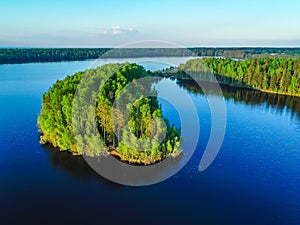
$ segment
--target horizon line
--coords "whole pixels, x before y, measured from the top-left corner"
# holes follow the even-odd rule
[[[300,48],[300,46],[225,46],[219,45],[221,46],[198,46],[178,47],[128,47],[130,48],[122,47],[114,47],[108,46],[102,47],[104,46],[99,47],[93,46],[95,47],[87,46],[57,46],[53,47],[49,46],[0,46],[0,49],[123,49],[172,49],[176,49],[203,48],[230,48],[237,49],[258,48],[273,48],[277,49],[290,48]]]

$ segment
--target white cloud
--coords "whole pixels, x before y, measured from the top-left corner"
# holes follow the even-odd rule
[[[118,35],[122,33],[122,30],[120,26],[115,26],[111,28],[111,34],[116,35]]]
[[[5,46],[32,46],[43,47],[47,46],[60,47],[64,47],[68,46],[75,47],[81,46],[79,47],[112,47],[121,45],[125,43],[139,40],[143,38],[142,34],[136,29],[131,27],[121,27],[120,25],[116,25],[109,28],[89,27],[79,29],[59,30],[45,30],[38,32],[6,32],[4,35],[0,36],[0,45]]]
[[[109,29],[102,29],[100,33],[107,35],[114,35],[112,36],[124,35],[132,33],[136,33],[137,31],[131,27],[127,28],[122,28],[121,26],[117,25],[115,26],[114,26]]]

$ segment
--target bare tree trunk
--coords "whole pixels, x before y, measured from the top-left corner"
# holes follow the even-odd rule
[[[113,148],[115,148],[115,135],[113,133]]]
[[[104,132],[103,133],[104,139],[105,144],[106,142],[106,136],[105,125],[103,128]]]

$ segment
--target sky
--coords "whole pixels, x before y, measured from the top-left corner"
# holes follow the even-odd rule
[[[0,2],[0,47],[115,47],[126,46],[130,43],[142,43],[146,40],[152,40],[152,43],[171,43],[177,46],[188,47],[198,46],[215,47],[262,46],[291,47],[300,46],[300,0],[254,0],[250,1],[238,0],[150,0],[129,1],[113,0],[94,0],[90,1],[62,0],[43,1],[39,0],[10,0]]]

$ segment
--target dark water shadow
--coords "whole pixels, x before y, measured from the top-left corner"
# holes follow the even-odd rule
[[[291,112],[292,117],[296,116],[300,119],[300,98],[298,97],[278,94],[268,93],[257,90],[255,90],[248,88],[238,87],[234,87],[224,84],[220,84],[221,88],[223,92],[223,95],[226,100],[232,100],[237,103],[243,103],[250,106],[256,106],[265,105],[267,109],[270,108],[275,109],[277,113],[282,114],[288,108]],[[205,95],[201,89],[195,81],[191,80],[176,80],[176,83],[181,87],[185,89],[194,94]],[[218,92],[212,88],[210,88],[209,94],[213,95],[217,95]],[[210,86],[209,82],[206,82],[205,85],[208,90]]]
[[[102,183],[108,186],[115,187],[127,187],[114,182],[113,182],[103,177],[94,170],[86,161],[83,156],[73,156],[70,152],[66,151],[61,151],[50,144],[46,144],[41,146],[45,151],[48,156],[49,163],[53,169],[58,169],[66,172],[69,176],[77,178],[84,180],[92,179],[96,179]],[[182,156],[174,158],[169,158],[165,159],[164,167],[159,170],[159,174],[157,173],[149,173],[143,179],[147,180],[151,180],[156,179],[158,175],[163,176],[177,169],[181,166],[182,160]],[[120,171],[109,165],[116,165],[111,163],[113,159],[114,160],[118,160],[114,157],[107,157],[103,156],[101,157],[89,158],[89,163],[96,164],[95,168],[104,168],[111,171],[111,173],[115,173]],[[139,179],[135,180],[138,176],[138,174],[130,174],[125,170],[123,171],[121,170],[121,173],[116,175],[126,178],[128,175],[132,178],[132,183],[139,183]],[[122,167],[122,164],[119,165],[124,169],[127,164],[125,162]]]
[[[45,150],[45,151],[48,156],[49,163],[52,168],[61,170],[67,173],[67,175],[72,177],[81,179],[83,180],[96,179],[102,183],[110,187],[121,187],[121,185],[119,185],[104,178],[91,168],[82,156],[75,156],[70,153],[71,152],[65,151],[61,151],[50,144],[44,144],[46,145],[42,145],[42,149]]]

